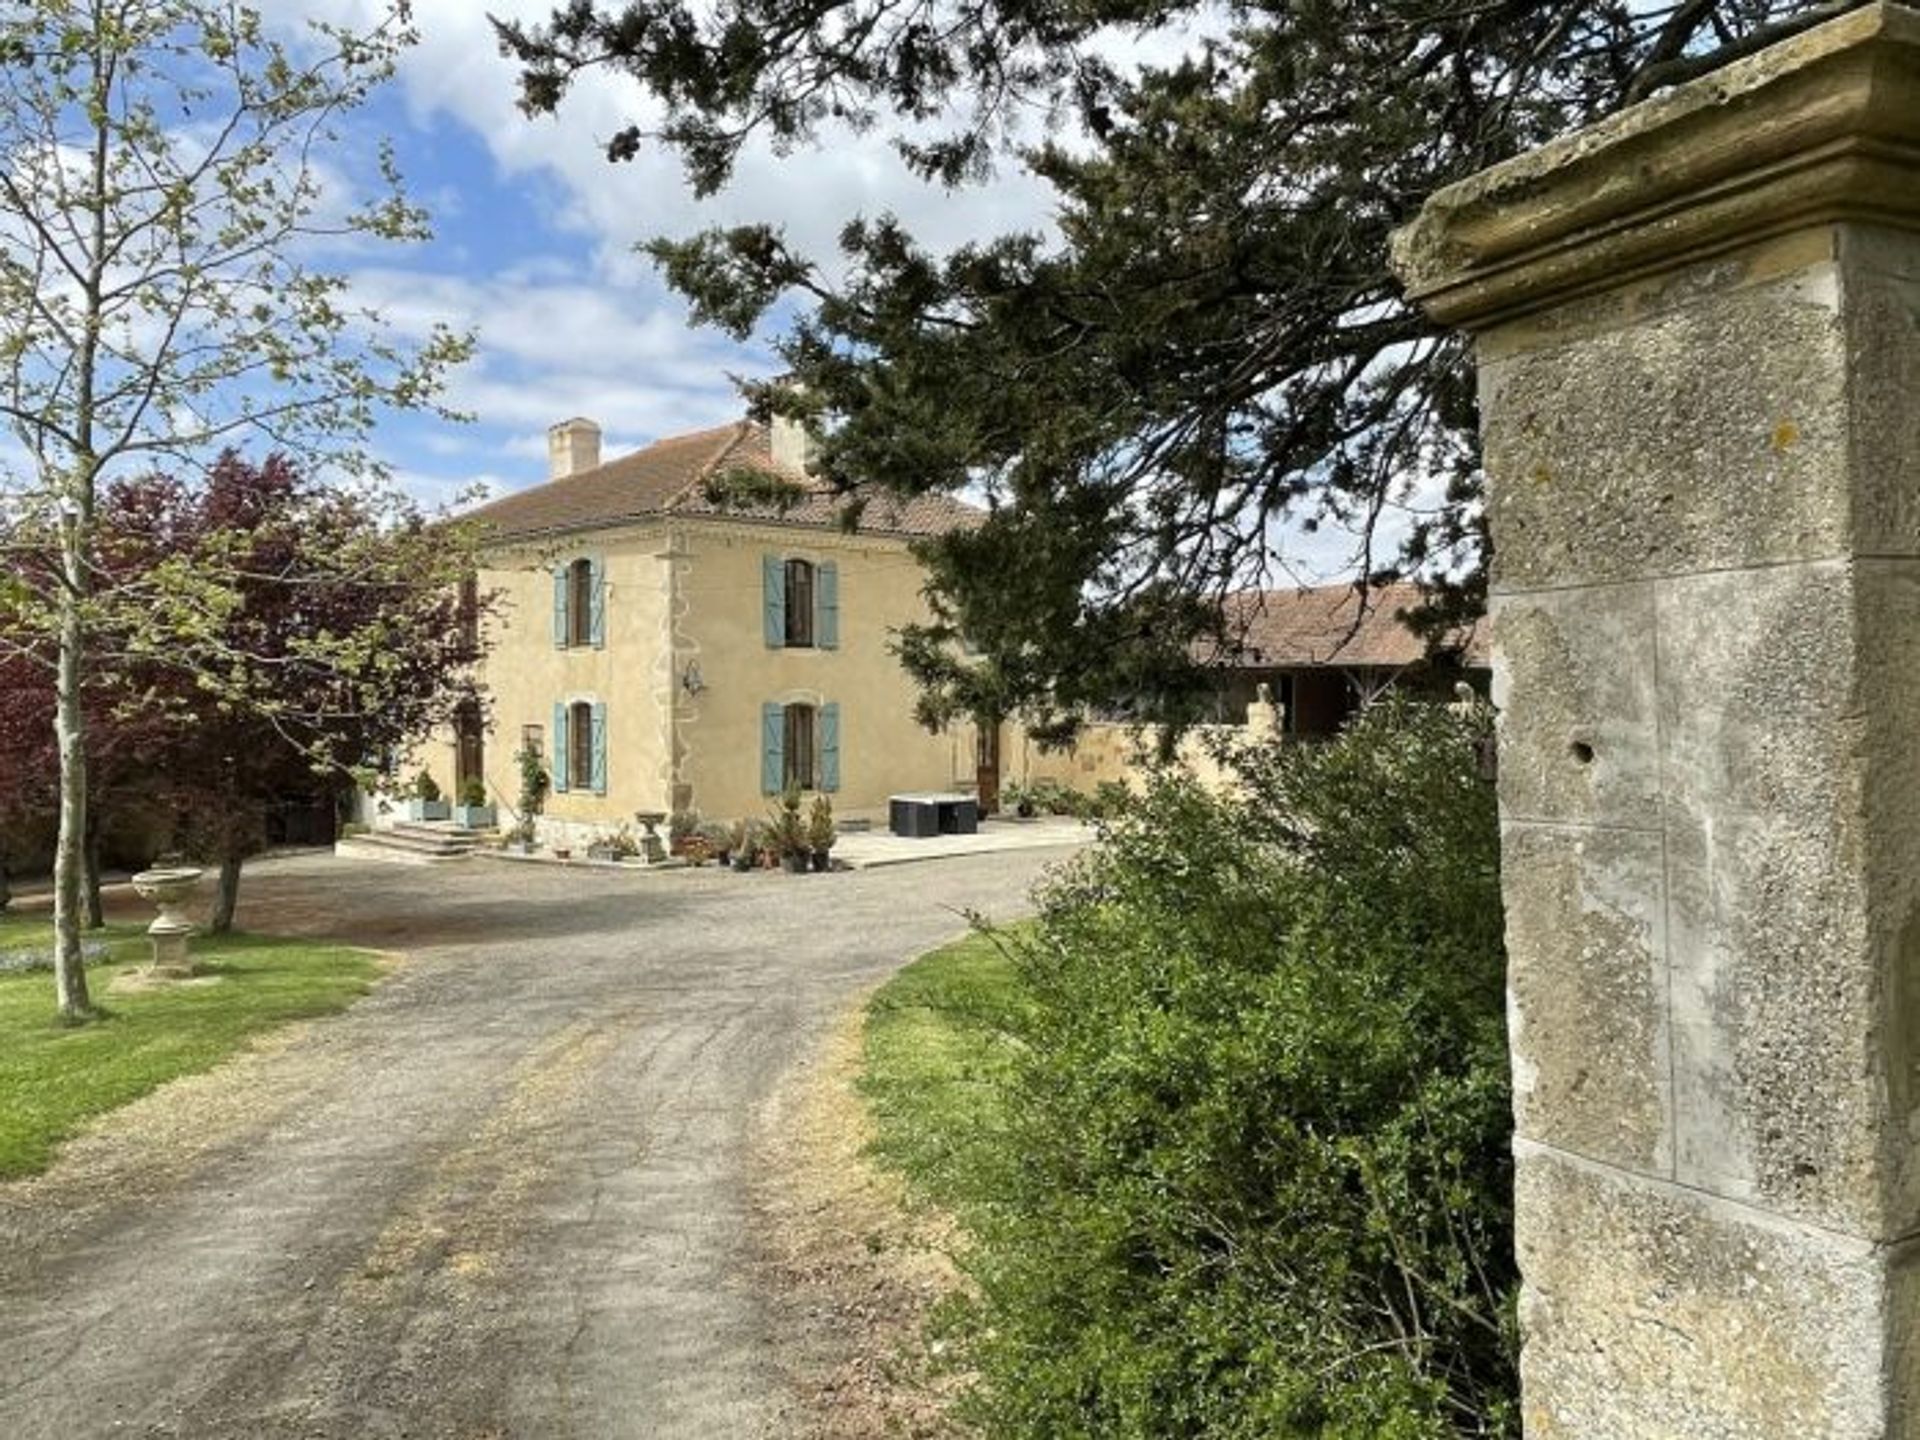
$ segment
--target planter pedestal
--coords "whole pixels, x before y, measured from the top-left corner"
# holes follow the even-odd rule
[[[648,865],[660,865],[668,859],[667,847],[657,834],[656,827],[668,819],[666,812],[636,812],[635,821],[642,826],[643,832],[640,842],[642,858]]]
[[[204,872],[198,868],[152,869],[135,875],[131,880],[136,892],[158,908],[159,914],[147,929],[152,948],[152,961],[149,973],[156,978],[190,978],[194,971],[189,952],[189,938],[195,927],[181,912],[180,908],[193,894]]]

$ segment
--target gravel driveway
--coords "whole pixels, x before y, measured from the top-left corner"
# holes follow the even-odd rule
[[[647,876],[483,862],[434,870],[314,857],[265,864],[244,883],[240,924],[405,951],[394,977],[345,1016],[295,1028],[215,1073],[163,1089],[71,1146],[46,1178],[0,1188],[0,1437],[164,1436],[759,1437],[783,1433],[773,1330],[749,1258],[747,1180],[755,1113],[859,989],[963,927],[962,911],[1017,914],[1031,880],[1061,852],[1023,852],[822,877],[689,872]]]

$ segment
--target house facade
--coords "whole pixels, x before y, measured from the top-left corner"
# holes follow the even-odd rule
[[[883,815],[890,793],[973,783],[975,736],[929,733],[913,719],[914,687],[889,648],[890,632],[927,616],[912,540],[978,521],[977,511],[944,497],[868,499],[848,528],[848,501],[807,478],[799,434],[743,422],[669,439],[603,464],[597,425],[576,418],[552,429],[548,482],[489,503],[469,517],[484,529],[479,587],[503,599],[481,678],[490,701],[485,723],[472,714],[426,760],[442,787],[479,776],[507,824],[519,797],[519,752],[537,750],[553,780],[541,827],[555,843],[580,843],[644,812],[698,811],[709,820],[761,816],[786,784],[829,795],[842,815]]]

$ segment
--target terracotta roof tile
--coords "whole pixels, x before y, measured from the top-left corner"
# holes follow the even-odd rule
[[[467,517],[489,526],[495,539],[512,539],[596,529],[669,514],[747,520],[836,530],[851,500],[775,466],[767,428],[744,420],[718,427],[666,439],[580,474],[541,484],[482,505]],[[981,522],[981,511],[943,494],[903,499],[889,495],[870,496],[860,515],[859,533],[928,537]],[[792,506],[719,504],[706,496],[706,481],[735,468],[758,470],[804,486],[808,494]]]
[[[1328,665],[1398,667],[1417,663],[1427,656],[1426,642],[1407,627],[1402,614],[1420,604],[1418,587],[1404,583],[1371,588],[1364,603],[1352,585],[1242,592],[1228,597],[1225,607],[1229,648],[1217,663],[1250,667],[1276,667]],[[1484,623],[1457,637],[1469,665],[1484,666],[1489,662]]]

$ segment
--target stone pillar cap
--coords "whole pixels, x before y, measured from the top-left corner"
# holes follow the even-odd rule
[[[1480,329],[1581,296],[1795,230],[1848,219],[1920,229],[1920,11],[1879,2],[1863,7],[1592,126],[1438,191],[1393,241],[1394,264],[1411,298],[1444,324]]]

